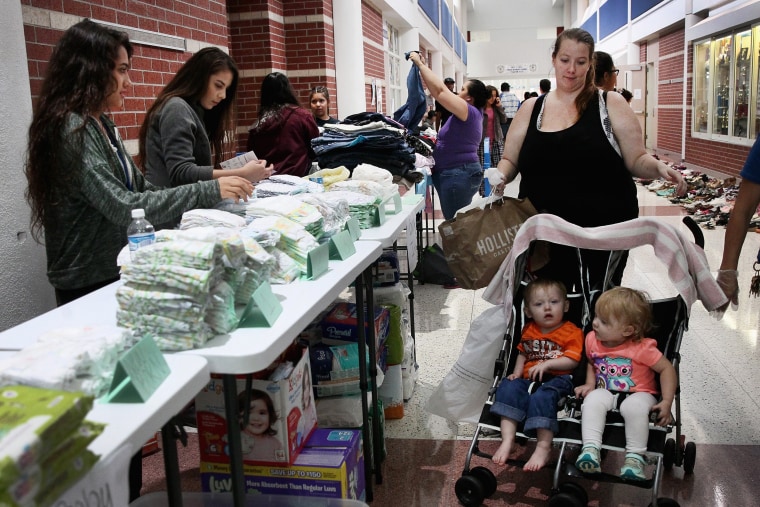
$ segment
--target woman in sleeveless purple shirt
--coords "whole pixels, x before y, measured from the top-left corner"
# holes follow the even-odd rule
[[[477,152],[482,135],[483,110],[489,97],[486,87],[480,80],[468,80],[458,94],[453,93],[433,71],[424,64],[418,52],[411,52],[409,58],[420,70],[421,75],[431,94],[436,100],[453,114],[439,132],[434,152],[433,183],[439,197],[444,217],[448,220],[453,218],[457,210],[470,204],[482,181],[482,171]]]

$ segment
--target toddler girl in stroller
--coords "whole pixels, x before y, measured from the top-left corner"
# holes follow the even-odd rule
[[[604,292],[597,301],[592,331],[586,337],[587,372],[585,384],[576,388],[574,393],[584,399],[582,407],[582,431],[583,447],[576,463],[577,468],[586,473],[600,473],[600,451],[607,413],[618,405],[620,413],[625,422],[626,450],[625,461],[620,473],[622,479],[647,480],[644,470],[649,431],[649,413],[657,413],[657,425],[665,427],[672,421],[671,410],[678,382],[675,368],[658,348],[656,340],[644,337],[651,322],[650,304],[643,293],[630,288],[618,287]],[[661,402],[655,399],[661,389]],[[655,374],[659,374],[659,391]]]

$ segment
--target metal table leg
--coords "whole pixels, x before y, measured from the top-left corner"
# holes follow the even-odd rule
[[[227,434],[230,458],[230,468],[233,499],[233,503],[234,507],[243,507],[245,502],[245,483],[243,467],[242,449],[241,430],[239,420],[239,412],[237,396],[237,383],[235,375],[225,374],[223,377],[223,384],[225,407],[225,415],[227,423]]]

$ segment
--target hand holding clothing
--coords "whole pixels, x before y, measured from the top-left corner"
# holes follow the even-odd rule
[[[719,270],[715,279],[729,300],[730,301],[716,310],[722,313],[728,308],[729,302],[732,306],[732,310],[736,310],[738,306],[738,296],[739,292],[738,277],[738,270]]]
[[[273,164],[267,165],[267,160],[254,160],[245,164],[241,169],[241,176],[255,183],[271,176],[274,172],[274,168]]]
[[[254,188],[251,182],[244,178],[237,176],[226,176],[218,179],[221,197],[224,199],[231,198],[236,202],[242,200],[247,202],[249,196],[251,196]]]

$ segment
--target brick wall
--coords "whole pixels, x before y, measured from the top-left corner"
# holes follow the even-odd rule
[[[659,42],[658,79],[657,108],[657,142],[658,148],[677,153],[681,153],[683,106],[683,82],[679,79],[683,77],[684,51],[683,47],[684,35],[684,30],[680,29],[660,37]],[[673,83],[667,83],[668,80],[678,80]]]
[[[237,131],[239,148],[243,149],[247,141],[247,130],[258,116],[261,82],[268,73],[278,71],[286,73],[302,106],[308,107],[308,97],[310,89],[318,85],[326,85],[330,91],[332,105],[331,112],[335,114],[336,95],[334,42],[332,18],[332,2],[328,0],[277,0],[273,1],[257,0],[227,0],[227,10],[229,14],[231,54],[240,67],[241,77],[238,92],[238,118]]]
[[[185,38],[189,46],[199,48],[208,45],[227,46],[227,20],[224,0],[174,0],[170,2],[131,0],[127,3],[123,0],[20,0],[24,11],[24,28],[33,103],[39,93],[42,80],[53,48],[65,29],[85,17],[137,29]],[[132,89],[123,111],[113,112],[113,117],[131,152],[136,152],[136,139],[146,111],[158,93],[190,56],[190,52],[135,43],[131,74]]]

